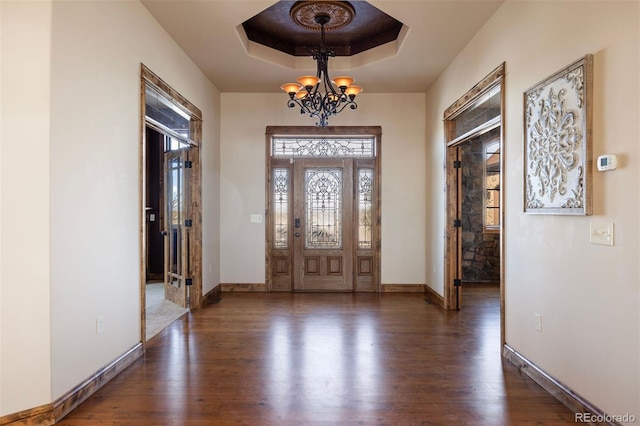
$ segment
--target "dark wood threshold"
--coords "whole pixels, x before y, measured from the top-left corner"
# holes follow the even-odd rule
[[[221,300],[222,286],[223,285],[219,284],[216,286],[203,297],[201,308],[211,304],[216,304]]]
[[[539,385],[546,391],[574,413],[588,413],[592,419],[595,418],[607,419],[612,417],[603,412],[574,391],[552,376],[541,369],[532,362],[505,343],[503,347],[503,357],[516,367],[523,373]],[[619,425],[620,423],[607,421],[597,422],[592,421],[588,424],[597,425]]]
[[[432,288],[425,284],[423,288],[424,293],[425,297],[425,301],[438,305],[440,308],[444,309],[444,297],[439,294],[434,290]]]

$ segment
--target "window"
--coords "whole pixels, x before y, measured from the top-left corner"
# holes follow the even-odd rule
[[[485,143],[484,148],[484,226],[485,232],[499,232],[500,224],[500,142],[497,138]]]

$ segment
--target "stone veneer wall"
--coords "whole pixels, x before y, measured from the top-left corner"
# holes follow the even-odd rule
[[[462,150],[462,282],[500,282],[500,234],[496,232],[483,232],[483,203],[484,189],[483,185],[484,165],[484,153],[483,148],[484,142],[495,137],[499,129],[495,129],[468,142],[463,144]]]

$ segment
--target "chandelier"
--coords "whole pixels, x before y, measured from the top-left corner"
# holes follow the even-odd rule
[[[290,96],[287,104],[288,108],[300,107],[300,114],[306,114],[317,119],[316,125],[325,128],[328,123],[328,118],[341,112],[348,106],[352,110],[357,109],[356,96],[363,90],[361,86],[352,85],[356,81],[350,76],[341,76],[330,79],[328,73],[328,65],[329,57],[334,57],[336,53],[325,45],[325,31],[342,27],[350,23],[355,15],[355,9],[347,2],[321,1],[300,1],[293,5],[290,13],[292,18],[297,24],[309,29],[320,29],[321,41],[319,48],[312,50],[312,57],[317,63],[317,72],[315,76],[308,75],[299,77],[296,83],[286,83],[280,87]]]

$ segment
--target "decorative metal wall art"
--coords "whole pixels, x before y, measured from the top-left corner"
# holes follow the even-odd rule
[[[532,87],[524,93],[524,186],[524,209],[526,213],[548,214],[591,215],[592,202],[591,185],[592,163],[592,117],[593,55],[587,55]]]

